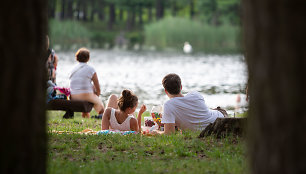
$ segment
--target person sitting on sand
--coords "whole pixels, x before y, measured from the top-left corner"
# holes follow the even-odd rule
[[[121,95],[119,99],[118,99],[116,95],[111,95],[109,98],[109,102],[107,107],[102,118],[102,130],[107,130],[111,129],[123,131],[134,131],[141,132],[141,119],[142,115],[146,110],[146,106],[142,105],[137,117],[137,121],[132,114],[134,113],[137,107],[138,103],[138,97],[135,95],[129,90],[123,90]]]
[[[102,102],[99,98],[100,92],[100,87],[97,74],[94,68],[88,65],[87,62],[89,61],[90,57],[90,51],[85,48],[80,48],[75,55],[76,59],[79,63],[79,64],[75,66],[70,75],[70,84],[71,96],[71,100],[84,100],[90,102],[94,104],[94,108],[98,114],[102,115],[104,111],[104,107]],[[82,113],[82,117],[84,118],[88,118],[90,117],[89,113]]]
[[[227,112],[219,107],[215,109],[210,109],[206,106],[205,101],[202,95],[198,92],[190,92],[184,96],[181,92],[182,88],[181,81],[180,77],[176,74],[168,74],[163,78],[162,82],[166,95],[171,99],[164,103],[161,122],[164,126],[164,132],[158,132],[168,134],[175,132],[175,126],[183,130],[202,130],[211,123],[212,123],[219,117],[227,117]]]

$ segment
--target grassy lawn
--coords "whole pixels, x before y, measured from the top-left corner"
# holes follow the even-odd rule
[[[247,173],[247,165],[245,153],[245,140],[241,138],[231,137],[219,140],[212,137],[201,139],[197,138],[200,132],[183,132],[168,136],[163,135],[155,136],[131,135],[124,136],[120,135],[93,135],[71,134],[61,134],[49,133],[48,154],[48,173],[144,173],[230,173],[234,174],[239,173]],[[80,113],[75,114],[75,118],[67,120],[62,119],[63,112],[57,111],[48,111],[48,130],[67,131],[79,132],[87,128],[97,131],[101,128],[101,120],[93,119],[85,119],[81,118]],[[144,116],[148,115],[147,112]]]

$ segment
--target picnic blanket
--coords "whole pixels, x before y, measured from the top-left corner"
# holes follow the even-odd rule
[[[112,130],[100,130],[102,131],[98,131],[97,134],[97,135],[101,135],[114,134],[128,135],[129,134],[136,134],[139,132],[133,131],[126,131]]]
[[[85,129],[80,132],[66,131],[54,131],[56,130],[49,131],[49,133],[64,134],[82,134],[99,135],[116,134],[126,135],[131,134],[136,134],[139,132],[133,131],[126,131],[112,130],[108,130],[94,131],[91,129]]]
[[[95,135],[101,135],[116,134],[125,135],[134,134],[138,134],[138,132],[134,131],[127,131],[111,130],[105,130],[95,131],[91,129],[88,128],[81,131],[82,132],[66,131],[59,131],[53,130],[48,132],[50,133],[61,134],[78,134]],[[142,131],[142,135],[150,136],[154,135],[148,132],[150,131],[144,130],[146,131]]]
[[[80,132],[68,131],[55,131],[57,130],[48,131],[49,133],[64,134],[89,134],[93,135],[97,134],[97,131],[92,131],[94,130],[87,128],[89,129],[85,129]]]

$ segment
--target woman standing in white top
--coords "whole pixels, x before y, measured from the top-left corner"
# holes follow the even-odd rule
[[[99,98],[100,92],[100,87],[97,75],[95,69],[87,64],[90,58],[90,51],[85,48],[80,48],[75,55],[76,59],[79,63],[72,71],[70,75],[71,100],[84,100],[90,102],[94,104],[94,108],[96,112],[102,115],[104,111],[104,107],[102,102]],[[86,118],[90,117],[89,113],[82,113],[82,117]]]
[[[102,130],[115,129],[115,130],[126,131],[136,131],[141,132],[141,119],[142,113],[146,110],[146,106],[142,105],[136,120],[132,114],[134,113],[137,107],[138,103],[138,97],[128,90],[124,90],[123,89],[122,94],[118,101],[118,99],[116,95],[111,95],[109,99],[108,108],[106,109],[102,118]]]

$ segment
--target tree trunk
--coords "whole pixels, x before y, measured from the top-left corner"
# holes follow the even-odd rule
[[[177,11],[178,11],[177,5],[175,1],[173,1],[172,4],[172,16],[176,17],[175,16],[177,15]]]
[[[113,27],[114,22],[115,24],[115,7],[114,3],[110,3],[109,6],[109,16],[108,29],[112,29]]]
[[[128,10],[127,13],[126,27],[126,30],[129,31],[130,31],[132,27],[130,26],[132,26],[131,21],[131,12],[132,14],[131,10]]]
[[[48,8],[48,17],[51,18],[55,18],[55,14],[56,0],[49,0],[48,3],[49,1]]]
[[[64,20],[66,17],[66,8],[65,10],[66,6],[66,0],[62,0],[61,7],[61,15],[60,16],[61,20]]]
[[[75,11],[77,12],[76,19],[79,20],[80,20],[80,8],[81,4],[80,0],[77,0],[76,4],[76,8]]]
[[[215,11],[214,11],[212,15],[211,24],[215,26],[219,26],[220,25],[219,16],[219,11],[217,10]]]
[[[94,21],[94,17],[96,12],[96,8],[95,4],[96,6],[95,2],[97,1],[94,0],[90,0],[90,10],[91,8],[89,20],[92,22]]]
[[[135,11],[136,10],[132,9],[128,11],[128,16],[127,20],[126,29],[129,31],[133,30],[135,25]]]
[[[88,14],[88,11],[87,6],[88,8],[87,4],[88,2],[87,1],[83,1],[82,6],[83,12],[83,16],[82,20],[86,22],[87,20],[88,22],[88,17],[87,19],[88,15],[87,17]]]
[[[216,136],[217,138],[221,138],[225,137],[229,135],[239,136],[243,136],[245,134],[246,130],[247,118],[217,118],[214,123],[209,124],[200,134],[199,137],[204,137],[212,135]]]
[[[97,11],[98,11],[98,16],[100,21],[104,21],[105,16],[104,15],[104,0],[99,0],[98,3],[98,7],[99,7]]]
[[[123,19],[123,9],[120,9],[119,12],[119,20],[122,21]]]
[[[193,18],[195,14],[194,5],[194,0],[190,0],[190,18],[192,19]]]
[[[163,0],[156,0],[156,19],[158,20],[162,18],[163,18],[164,14],[164,4]]]
[[[138,20],[139,26],[140,28],[143,24],[143,19],[142,14],[143,16],[143,11],[142,6],[139,6],[139,12],[138,16],[139,22]]]
[[[150,6],[148,9],[148,21],[151,22],[153,17],[152,11],[152,7]]]
[[[96,11],[97,10],[93,9],[91,11],[90,17],[90,21],[93,22],[94,20],[94,18]]]
[[[0,173],[24,173],[41,174],[46,173],[46,128],[45,105],[45,82],[46,78],[45,63],[47,58],[46,49],[47,11],[47,1],[35,0],[27,0],[25,1],[6,1],[6,5],[0,7],[0,37],[1,59],[2,65],[0,75],[1,82],[0,89],[0,109],[2,113],[0,124],[1,139],[0,148]]]
[[[67,3],[67,16],[66,14],[67,18],[68,19],[72,19],[73,17],[73,0],[68,0]]]
[[[282,0],[269,1],[265,0],[243,0],[243,19],[246,55],[249,73],[249,91],[250,97],[249,124],[249,141],[248,146],[249,151],[251,172],[254,173],[266,174],[306,173],[306,140],[305,136],[306,114],[304,107],[306,83],[306,56],[305,41],[306,37],[305,16],[305,0],[292,1]]]

